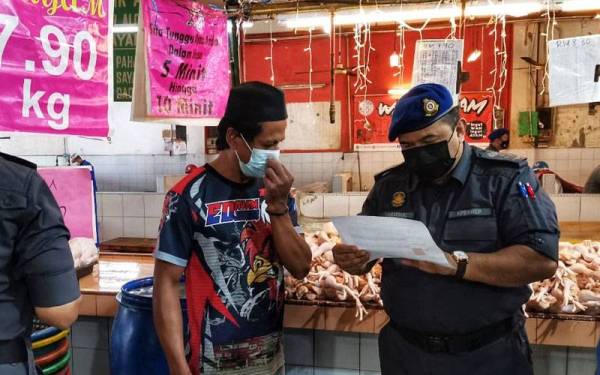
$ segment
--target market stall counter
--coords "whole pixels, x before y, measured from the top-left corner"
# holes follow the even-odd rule
[[[113,318],[117,311],[118,303],[115,297],[124,283],[136,279],[153,276],[154,260],[151,254],[145,253],[117,252],[108,252],[102,251],[99,262],[92,273],[79,281],[83,297],[80,314],[84,316]],[[375,303],[364,303],[367,313],[362,320],[358,319],[356,306],[353,302],[316,300],[312,301],[292,299],[287,299],[283,326],[288,328],[360,333],[377,333],[387,323],[388,318],[381,306]],[[577,314],[561,314],[529,312],[526,327],[531,344],[585,347],[594,348],[600,338],[600,316]],[[579,242],[594,237],[600,230],[600,223],[561,223],[561,239],[565,241]],[[120,244],[119,240],[113,240],[113,247]],[[131,239],[127,239],[123,242],[132,243]],[[150,243],[146,241],[145,246],[149,247]]]

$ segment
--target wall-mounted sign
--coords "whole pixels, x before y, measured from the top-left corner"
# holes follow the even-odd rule
[[[114,73],[113,89],[114,101],[123,101],[128,102],[132,100],[132,94],[135,62],[136,40],[136,33],[115,33],[113,36],[113,75]]]
[[[96,233],[94,199],[94,193],[90,170],[88,167],[57,167],[55,168],[39,168],[38,172],[45,181],[57,202],[61,210],[65,224],[69,230],[72,238],[79,237],[91,238],[96,239]]]
[[[460,117],[466,121],[466,141],[472,143],[483,143],[488,142],[487,137],[493,129],[493,96],[488,92],[462,92],[459,101],[460,109]]]
[[[216,10],[204,4],[191,0],[172,1],[166,0],[154,0],[143,2],[144,52],[143,56],[146,75],[146,95],[147,115],[161,118],[220,118],[224,113],[230,88],[227,16],[222,10]]]
[[[418,40],[416,45],[413,69],[412,86],[425,83],[437,83],[443,85],[448,88],[451,93],[456,94],[458,87],[457,83],[459,63],[463,61],[463,49],[464,41],[457,39],[441,39],[439,40],[432,39],[428,40]]]
[[[0,131],[11,131],[90,136],[108,136],[108,20],[109,16],[108,1],[92,0],[70,1],[42,1],[2,0],[0,6],[0,75],[2,82],[0,89]]]

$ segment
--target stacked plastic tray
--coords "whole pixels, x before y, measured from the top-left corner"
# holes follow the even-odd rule
[[[71,375],[70,365],[71,353],[68,337],[70,330],[61,330],[57,328],[46,326],[38,322],[34,322],[34,331],[31,336],[32,346],[34,354],[36,365],[40,367],[44,375]]]

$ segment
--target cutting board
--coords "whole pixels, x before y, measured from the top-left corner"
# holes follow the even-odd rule
[[[156,243],[156,239],[137,238],[122,237],[103,242],[100,245],[100,252],[113,252],[136,253],[153,253]]]

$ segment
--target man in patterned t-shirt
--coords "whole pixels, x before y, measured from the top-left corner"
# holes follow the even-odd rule
[[[280,143],[284,140],[287,118],[283,92],[269,85],[252,81],[232,89],[225,114],[219,125],[217,146],[221,153],[214,162],[193,170],[167,194],[155,257],[154,319],[158,335],[167,358],[171,374],[257,374],[266,375],[283,374],[284,359],[281,346],[284,293],[284,266],[295,278],[303,279],[309,271],[311,251],[295,229],[295,206],[288,200],[293,177],[278,160]],[[183,328],[179,298],[179,278],[185,270],[189,341],[189,348],[184,348]]]

